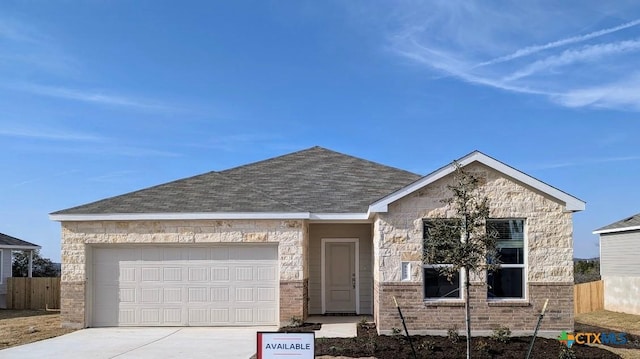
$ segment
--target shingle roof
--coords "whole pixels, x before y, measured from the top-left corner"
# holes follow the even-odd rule
[[[640,213],[634,215],[608,225],[595,230],[594,232],[607,231],[611,230],[622,229],[630,227],[640,227]]]
[[[30,247],[40,247],[40,246],[8,235],[1,233],[0,234],[0,246],[9,246]]]
[[[101,214],[124,213],[195,213],[218,212],[300,212],[323,213],[365,213],[372,202],[419,179],[420,175],[318,147],[313,148],[218,172],[210,172],[60,211],[52,214]]]

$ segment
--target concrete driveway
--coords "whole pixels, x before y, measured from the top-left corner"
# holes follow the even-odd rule
[[[150,359],[169,358],[232,358],[247,359],[256,352],[256,331],[276,331],[277,327],[212,328],[204,327],[198,328],[192,327],[184,328],[89,328],[58,337],[16,347],[0,350],[0,358],[40,359],[45,358],[57,359],[78,358],[91,358],[100,359],[115,358],[122,359],[131,358]]]

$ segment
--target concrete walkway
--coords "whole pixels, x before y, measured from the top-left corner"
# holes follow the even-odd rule
[[[307,318],[306,322],[311,323],[322,323],[322,326],[320,330],[316,331],[315,338],[342,338],[357,337],[357,324],[362,321],[363,317],[361,316],[311,316]],[[368,321],[372,321],[371,317],[363,316]]]
[[[276,331],[277,327],[215,328],[198,328],[189,327],[185,328],[94,328],[82,330],[58,337],[16,347],[0,350],[0,358],[40,359],[44,358],[59,359],[76,358],[99,359],[131,359],[135,358],[146,359],[173,358],[179,359],[188,358],[239,358],[243,359],[248,358],[256,352],[256,332],[261,331]]]

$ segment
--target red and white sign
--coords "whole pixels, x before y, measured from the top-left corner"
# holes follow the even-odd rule
[[[313,359],[315,356],[315,332],[291,333],[267,332],[257,332],[257,359],[275,359],[284,358],[307,359]]]

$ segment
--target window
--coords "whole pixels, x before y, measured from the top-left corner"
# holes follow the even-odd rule
[[[461,277],[459,272],[453,274],[450,279],[444,274],[440,273],[440,268],[450,266],[451,264],[446,263],[447,251],[452,251],[446,244],[438,241],[433,236],[438,226],[438,233],[447,235],[453,238],[461,238],[460,233],[460,221],[455,219],[433,219],[424,221],[424,238],[423,255],[424,259],[423,270],[424,298],[429,300],[449,298],[457,299],[461,298],[460,284]]]
[[[525,279],[524,250],[524,220],[520,219],[491,219],[487,221],[487,231],[497,234],[497,246],[499,258],[501,262],[498,269],[487,272],[488,296],[489,299],[506,298],[524,298]]]

